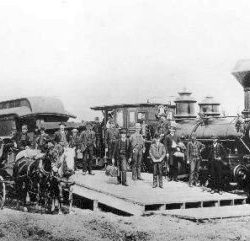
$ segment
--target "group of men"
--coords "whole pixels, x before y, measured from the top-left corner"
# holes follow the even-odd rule
[[[200,185],[199,171],[203,152],[205,147],[202,143],[197,140],[195,134],[192,134],[189,142],[184,143],[184,136],[177,137],[173,126],[169,128],[162,128],[161,132],[156,132],[150,147],[149,153],[153,166],[153,188],[158,187],[163,188],[163,165],[168,166],[169,181],[177,181],[179,163],[185,161],[189,164],[190,169],[189,182],[190,187]],[[60,123],[59,129],[52,138],[46,133],[44,128],[40,128],[40,133],[36,135],[33,142],[28,134],[28,129],[27,125],[23,124],[20,134],[13,130],[12,139],[18,151],[24,150],[28,147],[32,146],[44,153],[48,148],[50,143],[56,144],[61,147],[61,153],[67,146],[76,148],[76,157],[81,153],[82,170],[83,174],[89,173],[91,175],[95,175],[92,171],[92,161],[95,154],[100,151],[101,145],[100,141],[102,135],[100,125],[92,125],[89,121],[86,125],[86,129],[80,132],[76,129],[72,129],[71,133],[65,130],[65,123]],[[106,129],[104,142],[105,146],[105,154],[106,164],[116,165],[118,169],[118,174],[117,181],[123,185],[128,185],[126,172],[130,163],[132,171],[132,180],[142,180],[141,173],[141,168],[143,156],[146,150],[145,145],[145,135],[143,135],[143,126],[139,123],[135,123],[135,132],[128,139],[126,129],[119,130],[114,121],[110,120],[108,128]],[[219,143],[218,138],[214,135],[213,143],[210,147],[208,158],[210,162],[210,172],[212,177],[210,182],[211,192],[221,192],[223,188],[222,179],[222,162],[226,154],[225,148]]]
[[[226,155],[226,150],[220,142],[217,136],[212,136],[213,144],[207,147],[196,139],[196,135],[193,133],[189,141],[184,144],[184,136],[177,137],[175,133],[175,128],[171,128],[162,134],[156,133],[155,140],[151,146],[150,151],[150,155],[154,165],[153,174],[153,187],[156,187],[158,185],[157,180],[157,176],[159,180],[159,187],[163,188],[162,187],[162,177],[164,161],[166,163],[169,169],[169,181],[177,181],[178,167],[181,163],[185,163],[189,164],[189,187],[197,186],[201,185],[200,167],[202,158],[203,151],[207,148],[208,157],[209,163],[209,172],[210,174],[209,187],[210,188],[206,189],[212,193],[217,192],[222,195],[223,185],[222,174],[223,161]],[[202,184],[207,185],[205,182]]]

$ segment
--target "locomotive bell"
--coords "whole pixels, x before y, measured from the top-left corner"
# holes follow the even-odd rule
[[[243,114],[245,118],[250,118],[250,59],[246,59],[242,60],[239,60],[233,70],[232,75],[236,76],[235,77],[242,86],[244,89],[245,96],[244,103],[244,109],[242,113]]]

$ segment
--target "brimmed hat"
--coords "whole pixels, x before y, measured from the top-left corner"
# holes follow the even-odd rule
[[[85,126],[87,127],[88,126],[92,126],[92,123],[90,122],[86,122]]]
[[[77,133],[78,131],[75,127],[73,130],[72,128],[72,133]]]
[[[127,134],[127,132],[125,128],[123,128],[120,130],[120,134]]]
[[[62,125],[66,127],[66,126],[65,122],[60,122],[59,125],[60,127]]]

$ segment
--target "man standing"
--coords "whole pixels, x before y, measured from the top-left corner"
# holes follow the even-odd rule
[[[31,140],[29,136],[28,135],[28,128],[26,124],[23,124],[22,126],[22,130],[20,134],[17,134],[16,140],[17,146],[17,148],[19,152],[26,149],[32,145]]]
[[[79,141],[78,130],[75,128],[71,131],[72,133],[69,138],[69,146],[70,148],[74,148],[75,147],[77,149],[79,145]]]
[[[135,128],[135,133],[130,136],[131,155],[132,157],[132,179],[135,180],[143,180],[141,176],[141,166],[143,154],[145,151],[145,142],[142,135],[140,134],[141,128],[141,127],[140,123],[136,123]]]
[[[58,130],[55,134],[54,141],[56,144],[60,144],[63,148],[68,146],[68,136],[67,136],[68,134],[66,130],[65,129],[66,126],[65,123],[63,123],[63,122],[59,124],[60,127],[59,132]]]
[[[194,185],[199,185],[198,180],[199,176],[199,172],[200,162],[202,158],[201,155],[202,151],[205,149],[205,145],[204,145],[200,142],[196,140],[196,135],[193,133],[191,136],[191,141],[188,142],[187,147],[187,163],[190,163],[190,169],[189,186],[191,187]]]
[[[126,129],[121,129],[121,136],[117,144],[117,160],[118,174],[118,178],[117,176],[118,183],[120,183],[125,186],[128,186],[127,181],[126,175],[127,169],[127,163],[129,156],[129,140],[126,135]]]
[[[113,121],[110,122],[110,127],[107,129],[105,137],[105,153],[108,152],[108,157],[109,163],[112,159],[112,163],[114,163],[115,156],[115,152],[117,147],[116,146],[119,139],[119,129],[118,129]]]
[[[165,157],[166,153],[166,150],[163,144],[161,143],[160,142],[161,137],[160,136],[157,132],[155,135],[155,142],[154,142],[151,144],[149,153],[151,158],[153,162],[153,188],[156,188],[158,183],[157,181],[157,177],[159,181],[159,187],[162,188],[163,188],[163,181],[162,177],[163,167],[163,161]]]
[[[37,136],[36,141],[37,149],[41,150],[41,152],[46,153],[48,147],[48,143],[50,139],[48,134],[46,134],[45,129],[44,127],[41,127],[40,131],[40,135],[38,135],[38,138]]]
[[[81,133],[80,137],[81,149],[83,153],[83,174],[86,174],[87,170],[90,175],[94,175],[94,173],[92,173],[92,163],[94,152],[94,148],[96,148],[96,140],[95,133],[92,129],[92,127],[91,123],[87,123],[86,126],[86,130]]]
[[[166,149],[168,162],[169,168],[169,181],[173,181],[171,180],[177,181],[178,169],[178,161],[175,160],[174,153],[176,152],[177,148],[177,143],[178,139],[175,133],[175,129],[171,127],[169,131],[171,132],[167,135],[165,134],[163,141],[164,145]]]
[[[97,158],[101,158],[101,147],[102,131],[102,127],[99,120],[99,117],[95,117],[95,123],[93,127],[93,131],[95,132],[96,140],[96,156]]]
[[[209,159],[211,166],[212,183],[211,188],[214,189],[210,192],[212,193],[217,192],[220,194],[222,194],[223,184],[222,180],[223,160],[227,154],[222,144],[220,144],[217,136],[213,136],[213,143],[210,148]]]

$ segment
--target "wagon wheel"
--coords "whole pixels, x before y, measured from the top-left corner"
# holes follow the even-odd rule
[[[4,180],[2,176],[0,176],[0,209],[4,209],[3,208],[5,202],[6,194],[6,186],[4,182]]]

